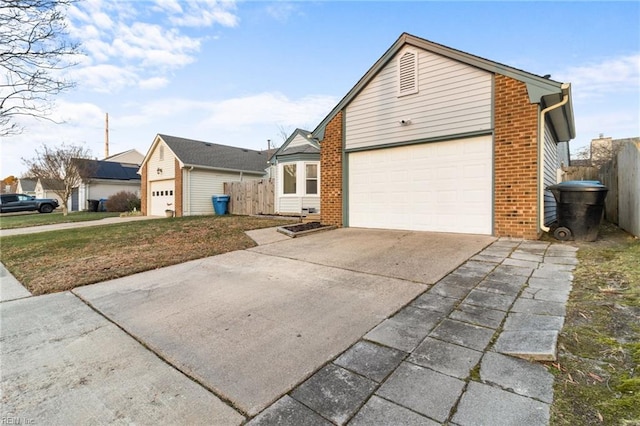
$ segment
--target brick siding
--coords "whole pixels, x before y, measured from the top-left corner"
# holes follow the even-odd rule
[[[321,204],[320,208],[321,218],[321,223],[329,225],[342,226],[343,211],[342,210],[342,185],[343,181],[342,170],[342,153],[343,133],[342,110],[326,126],[324,138],[321,142]]]
[[[494,143],[495,191],[494,210],[495,236],[534,239],[539,238],[537,218],[538,207],[537,186],[538,105],[530,103],[525,83],[500,75],[495,75],[495,97],[494,114],[495,126]]]
[[[148,173],[148,164],[145,164],[142,169],[141,178],[141,211],[144,216],[148,215],[148,209],[147,205],[148,201],[148,179],[147,181]]]

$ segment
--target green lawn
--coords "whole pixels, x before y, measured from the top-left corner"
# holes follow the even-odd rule
[[[117,217],[121,213],[113,212],[74,212],[70,213],[65,217],[62,212],[56,211],[46,214],[36,213],[14,214],[0,214],[0,229],[11,229],[28,227],[63,223],[87,221],[98,220],[107,217]]]
[[[174,218],[140,221],[111,225],[103,225],[31,234],[1,237],[0,260],[14,276],[34,294],[43,294],[67,290],[80,286],[125,276],[191,260],[255,246],[254,242],[244,232],[248,230],[285,225],[294,221],[244,216],[205,216]]]

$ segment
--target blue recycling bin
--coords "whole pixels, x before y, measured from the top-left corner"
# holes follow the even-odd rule
[[[212,198],[213,207],[216,215],[223,215],[227,213],[228,205],[229,199],[230,201],[230,196],[226,195],[214,195]]]

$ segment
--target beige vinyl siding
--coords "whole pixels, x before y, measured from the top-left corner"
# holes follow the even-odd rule
[[[191,171],[185,170],[185,176],[183,180],[183,186],[184,202],[183,206],[184,215],[210,215],[214,214],[212,199],[214,195],[224,195],[224,182],[230,182],[243,181],[263,178],[260,176],[227,172],[201,170],[195,169]]]
[[[544,135],[544,182],[543,184],[545,189],[544,193],[544,221],[546,226],[556,220],[556,203],[555,198],[551,192],[546,189],[550,185],[557,183],[557,172],[559,167],[556,142],[552,132],[548,124],[545,124]]]
[[[492,74],[429,52],[418,50],[418,93],[399,97],[398,90],[397,62],[395,58],[355,97],[346,109],[346,149],[355,149],[400,142],[491,130]],[[400,120],[411,120],[411,124],[404,126],[400,125]]]
[[[287,148],[298,146],[302,146],[305,145],[310,144],[308,140],[301,135],[299,134],[292,140],[291,140],[287,146]]]
[[[115,182],[111,183],[105,182],[97,182],[93,181],[85,188],[87,199],[108,199],[110,196],[122,191],[132,192],[133,193],[140,197],[141,184],[138,180],[134,183],[126,182]]]
[[[175,178],[175,157],[167,145],[161,140],[155,148],[148,161],[148,181],[165,180]],[[162,144],[164,147],[164,159],[160,161],[159,151]],[[158,169],[162,169],[162,173],[158,173]]]
[[[279,197],[278,200],[277,213],[284,214],[300,214],[303,208],[313,208],[317,210],[315,211],[320,211],[320,197]]]

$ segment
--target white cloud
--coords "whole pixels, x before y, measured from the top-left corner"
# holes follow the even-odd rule
[[[625,93],[634,92],[638,93],[640,90],[640,54],[635,54],[611,58],[598,62],[580,66],[571,67],[559,73],[559,81],[564,81],[571,82],[574,87],[573,91],[576,98],[588,98],[606,96],[616,93]]]
[[[152,77],[147,79],[139,81],[139,87],[146,90],[152,90],[162,88],[166,86],[169,82],[168,78],[162,77]]]
[[[118,91],[124,88],[138,85],[139,77],[135,72],[122,67],[106,64],[100,65],[94,65],[72,70],[70,73],[72,79],[77,82],[80,88],[88,88],[94,91],[104,93],[109,93]]]
[[[236,6],[234,1],[200,0],[188,0],[182,3],[183,6],[178,13],[171,14],[169,18],[173,25],[191,27],[209,27],[217,24],[226,27],[233,27],[237,26],[239,21],[238,16],[234,13]]]
[[[300,8],[296,4],[289,2],[277,2],[275,3],[269,3],[266,9],[267,14],[273,18],[280,22],[286,22],[290,17],[292,15],[299,12]]]

